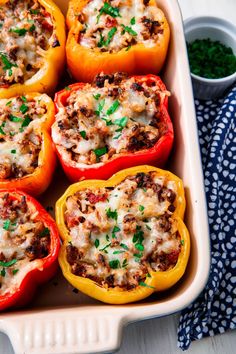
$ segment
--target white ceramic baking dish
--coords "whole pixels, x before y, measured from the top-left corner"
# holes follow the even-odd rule
[[[132,305],[110,306],[98,302],[82,294],[73,293],[71,286],[62,277],[60,271],[54,280],[39,289],[36,297],[30,307],[18,311],[1,314],[0,319],[0,330],[6,333],[9,337],[16,354],[67,354],[99,352],[110,352],[120,347],[122,328],[130,322],[167,315],[178,311],[185,307],[195,299],[204,287],[208,277],[210,259],[208,225],[201,165],[192,90],[184,37],[181,14],[176,0],[157,0],[159,5],[167,15],[171,28],[171,41],[167,60],[162,77],[172,95],[170,99],[170,111],[175,130],[175,144],[168,168],[184,180],[187,202],[187,208],[185,220],[190,231],[192,244],[190,260],[185,275],[179,283],[169,291],[162,294],[157,294],[141,302]],[[43,201],[44,205],[53,205],[55,201],[64,191],[68,183],[62,172],[58,171],[56,176]],[[67,4],[67,0],[56,0],[65,13]]]

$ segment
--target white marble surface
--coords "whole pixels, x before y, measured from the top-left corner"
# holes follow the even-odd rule
[[[123,340],[118,354],[154,354],[158,353],[165,354],[170,354],[181,353],[182,351],[177,348],[177,327],[179,315],[177,314],[163,318],[150,320],[130,325],[124,329]],[[236,0],[179,0],[184,19],[191,16],[200,15],[208,15],[221,17],[236,23]],[[236,352],[236,331],[230,331],[224,334],[194,342],[186,353],[190,354],[232,354]],[[0,354],[14,354],[13,350],[7,337],[0,333]]]

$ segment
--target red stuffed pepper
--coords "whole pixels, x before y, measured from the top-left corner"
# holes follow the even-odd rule
[[[146,163],[160,167],[164,165],[169,155],[173,141],[173,127],[168,112],[168,91],[159,77],[153,75],[128,77],[121,73],[108,75],[101,74],[96,77],[93,84],[76,83],[55,94],[55,102],[57,111],[56,120],[52,127],[52,138],[64,171],[71,181],[77,181],[81,179],[106,179],[119,170],[125,168]]]
[[[53,276],[57,269],[57,260],[60,244],[58,231],[55,222],[39,203],[30,196],[23,192],[12,189],[13,190],[0,190],[0,230],[1,234],[0,245],[0,310],[4,310],[10,307],[23,305],[31,299],[38,285],[48,280]]]

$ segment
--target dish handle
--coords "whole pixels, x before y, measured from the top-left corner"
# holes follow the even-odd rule
[[[0,331],[4,332],[9,338],[12,344],[15,354],[78,354],[106,352],[112,352],[118,349],[120,345],[122,329],[127,320],[122,315],[110,310],[109,313],[104,311],[95,311],[87,310],[86,313],[81,309],[76,308],[73,312],[64,310],[60,314],[55,312],[52,316],[47,316],[47,311],[35,314],[26,314],[15,317],[0,319]]]

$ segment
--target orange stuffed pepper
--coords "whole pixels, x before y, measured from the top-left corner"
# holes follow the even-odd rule
[[[58,81],[59,75],[63,68],[65,59],[65,29],[64,18],[58,7],[50,0],[37,0],[33,1],[29,0],[22,1],[12,0],[0,0],[1,33],[0,34],[1,41],[0,62],[0,98],[7,98],[19,94],[23,94],[27,92],[42,92],[53,93]]]
[[[22,96],[15,96],[9,99],[0,99],[0,189],[13,188],[19,188],[24,191],[33,195],[39,195],[47,188],[51,181],[56,162],[56,155],[51,140],[49,132],[55,116],[55,110],[53,102],[46,94],[33,93]]]
[[[64,242],[59,255],[59,262],[65,277],[73,286],[86,294],[103,302],[114,304],[122,304],[142,300],[154,292],[166,290],[175,284],[184,274],[188,260],[190,248],[190,240],[188,231],[183,221],[185,206],[184,188],[181,180],[170,172],[146,165],[135,167],[120,171],[108,180],[87,180],[71,185],[56,204],[56,219],[60,234]]]
[[[170,33],[169,26],[164,14],[157,6],[155,0],[141,0],[105,1],[71,0],[69,4],[69,8],[67,16],[67,24],[69,28],[69,32],[66,47],[67,61],[69,69],[76,80],[87,82],[91,82],[96,74],[102,71],[106,73],[112,73],[118,71],[123,71],[129,74],[141,74],[158,73],[162,68],[167,52]]]

